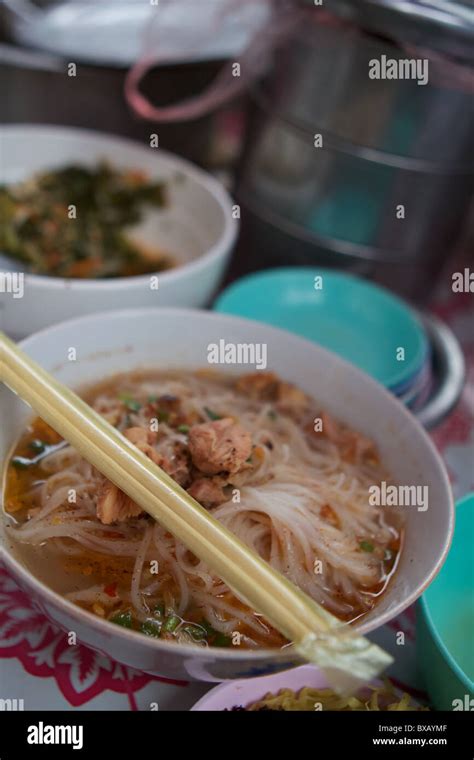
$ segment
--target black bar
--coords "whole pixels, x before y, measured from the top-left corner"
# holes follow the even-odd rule
[[[220,760],[239,751],[241,760],[255,757],[260,749],[268,758],[268,752],[275,746],[279,757],[285,752],[291,760],[319,760],[326,757],[398,757],[403,751],[404,757],[473,759],[473,722],[471,712],[292,712],[268,711],[258,714],[244,711],[228,712],[110,712],[77,710],[69,712],[0,712],[0,760],[16,760],[20,757],[95,758],[99,753],[107,760],[126,757],[135,760],[161,760],[164,751],[168,749],[177,760],[188,751]],[[52,738],[58,743],[49,743]]]

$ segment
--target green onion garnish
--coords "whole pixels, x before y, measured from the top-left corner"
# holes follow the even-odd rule
[[[214,421],[222,419],[222,417],[207,407],[204,407],[204,409],[209,418]]]
[[[212,626],[207,620],[202,619],[199,624],[205,630],[207,634],[207,638],[210,645],[215,646],[223,647],[224,646],[230,646],[231,642],[232,641],[230,637],[215,630]]]
[[[142,404],[127,394],[119,394],[118,398],[122,401],[122,402],[130,411],[137,412],[142,408]]]
[[[168,632],[173,632],[178,626],[181,620],[178,616],[174,615],[169,615],[165,620],[162,627],[162,633]]]
[[[146,635],[158,638],[160,636],[162,625],[160,621],[154,620],[146,620],[145,622],[141,623],[140,627],[140,631]]]
[[[374,550],[374,546],[371,542],[367,541],[364,540],[359,543],[359,546],[362,551],[367,552],[373,552]]]
[[[111,619],[110,617],[111,622],[126,628],[132,628],[132,616],[131,611],[122,611],[115,614]]]
[[[210,643],[212,646],[221,647],[226,647],[231,645],[232,639],[228,636],[222,633],[217,632],[215,636]]]
[[[205,629],[198,625],[188,624],[183,627],[184,631],[191,636],[194,640],[201,640],[206,637],[207,633]]]

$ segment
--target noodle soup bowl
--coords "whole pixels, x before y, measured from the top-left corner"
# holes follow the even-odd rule
[[[219,314],[177,309],[138,309],[95,314],[66,322],[35,334],[21,343],[24,350],[67,385],[78,388],[121,372],[144,368],[187,370],[208,367],[209,346],[221,343],[265,347],[267,366],[317,399],[323,408],[350,426],[375,439],[383,462],[398,485],[417,487],[412,491],[427,496],[421,502],[403,507],[404,539],[397,569],[383,595],[373,609],[354,624],[359,632],[367,634],[394,618],[415,601],[431,582],[444,562],[453,533],[453,503],[446,470],[440,457],[426,433],[404,406],[380,385],[355,367],[322,348],[299,337],[263,324]],[[2,556],[9,572],[50,620],[65,631],[74,631],[79,641],[134,668],[164,677],[216,681],[265,675],[302,664],[290,645],[281,649],[242,649],[237,646],[224,648],[186,645],[155,638],[115,625],[80,608],[51,589],[38,576],[34,566],[26,563],[13,540],[5,518],[1,520],[1,540]],[[4,462],[22,431],[32,417],[32,411],[3,385],[0,390],[1,413],[0,450]],[[255,370],[255,366],[239,364],[213,367],[235,375]],[[75,349],[76,360],[70,362],[71,348]]]

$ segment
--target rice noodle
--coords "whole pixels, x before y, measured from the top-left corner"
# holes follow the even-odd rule
[[[175,378],[164,374],[140,379],[124,376],[120,384],[98,389],[92,405],[122,430],[131,425],[149,426],[144,406],[136,411],[125,410],[117,395],[117,389],[139,398],[167,394],[179,397],[184,411],[205,418],[208,409],[221,416],[232,416],[251,434],[253,444],[259,447],[260,463],[250,474],[236,474],[231,486],[240,490],[240,500],[232,498],[212,510],[214,517],[324,607],[345,619],[355,618],[374,603],[370,591],[382,582],[380,561],[370,552],[360,550],[360,538],[369,536],[376,547],[387,547],[394,538],[394,529],[381,519],[380,508],[368,504],[368,487],[387,477],[379,464],[344,461],[336,445],[323,436],[315,445],[291,416],[279,413],[277,419],[270,419],[274,405],[255,401],[234,391],[227,382],[212,380],[191,373]],[[68,445],[43,459],[44,482],[30,491],[40,510],[14,530],[18,541],[27,545],[51,544],[59,555],[75,557],[84,549],[113,557],[130,557],[134,564],[128,596],[136,617],[146,619],[151,601],[161,595],[181,617],[191,605],[198,608],[217,631],[229,634],[244,622],[248,646],[254,646],[272,634],[263,621],[244,605],[237,603],[225,584],[162,527],[142,515],[115,526],[102,525],[95,516],[98,490],[104,478]],[[186,443],[186,435],[162,422],[156,448],[162,455],[176,442]],[[94,585],[89,589],[69,593],[69,598],[79,602],[98,599],[110,606],[110,598]],[[325,519],[322,510],[328,504],[338,520],[334,523]],[[157,560],[159,569],[157,576],[150,575],[150,561]],[[320,560],[322,572],[315,572],[315,560]],[[70,503],[71,488],[75,493],[75,503]]]

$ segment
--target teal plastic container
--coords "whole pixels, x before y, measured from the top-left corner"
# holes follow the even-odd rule
[[[215,310],[256,320],[293,332],[332,351],[363,370],[398,395],[412,386],[428,362],[429,350],[427,337],[417,316],[406,303],[383,288],[358,277],[322,268],[291,267],[273,269],[243,277],[224,290],[213,305]],[[398,347],[403,347],[405,354],[401,362],[397,356]],[[318,288],[318,281],[314,278],[322,278],[322,287]]]
[[[456,522],[453,543],[447,559],[438,576],[418,602],[417,611],[417,655],[423,678],[433,705],[437,710],[474,710],[474,493],[470,493],[456,504]]]

